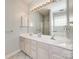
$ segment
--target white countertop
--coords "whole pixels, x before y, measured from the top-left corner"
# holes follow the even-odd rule
[[[39,37],[35,34],[31,35],[27,34],[22,33],[24,34],[19,35],[22,37],[34,40],[48,44],[54,45],[59,47],[64,48],[69,50],[73,50],[72,45],[73,44],[67,43],[68,38],[67,40],[67,38],[63,36],[64,37],[60,36],[55,36],[55,38],[56,40],[51,39],[51,36],[47,35],[43,35],[40,37]]]

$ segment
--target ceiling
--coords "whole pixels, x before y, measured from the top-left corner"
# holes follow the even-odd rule
[[[24,0],[25,2],[31,4],[35,4],[37,2],[44,1],[42,2],[47,1],[51,1],[49,0]],[[54,2],[67,1],[65,0],[54,0]],[[70,0],[68,0],[72,3],[74,1]]]
[[[26,3],[31,4],[35,4],[33,3],[40,1],[38,0],[24,0]]]

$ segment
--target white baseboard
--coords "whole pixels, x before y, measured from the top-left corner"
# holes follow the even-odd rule
[[[22,50],[19,50],[21,49],[17,50],[5,56],[6,58],[7,59],[12,56],[16,54]]]

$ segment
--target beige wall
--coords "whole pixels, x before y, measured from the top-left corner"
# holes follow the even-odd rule
[[[6,47],[5,52],[6,50],[6,55],[11,53],[19,49],[19,33],[26,32],[27,30],[27,28],[20,28],[20,24],[21,16],[27,15],[25,16],[27,16],[28,7],[27,7],[26,3],[22,0],[5,0],[6,2],[6,21],[5,19],[6,23],[5,21],[6,25],[5,24],[6,28],[6,31],[5,29],[6,33],[5,46],[6,46],[5,49]]]

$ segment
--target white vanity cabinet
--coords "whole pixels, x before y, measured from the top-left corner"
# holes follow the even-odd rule
[[[31,39],[26,38],[25,41],[25,53],[27,53],[27,55],[31,56]]]
[[[56,54],[52,54],[51,57],[51,59],[67,59]]]
[[[36,40],[33,38],[34,39],[30,38],[31,39],[27,38],[20,37],[20,47],[22,51],[23,51],[33,59],[73,59],[72,50],[68,49],[58,46],[52,44],[46,43],[43,41]],[[41,40],[41,39],[40,38],[40,40]],[[52,41],[52,43],[53,43],[53,42]]]
[[[25,38],[21,37],[20,38],[20,49],[23,51],[25,51]]]
[[[40,42],[38,42],[37,45],[37,51],[38,55],[37,53],[38,57],[37,59],[50,59],[49,54],[49,50],[48,45]]]
[[[37,42],[33,40],[31,40],[31,55],[32,59],[37,59]]]
[[[59,47],[52,45],[54,46],[50,46],[50,52],[49,50],[50,54],[50,59],[73,59],[72,56],[72,51]]]
[[[20,49],[28,55],[31,56],[31,40],[26,38],[20,37]]]

